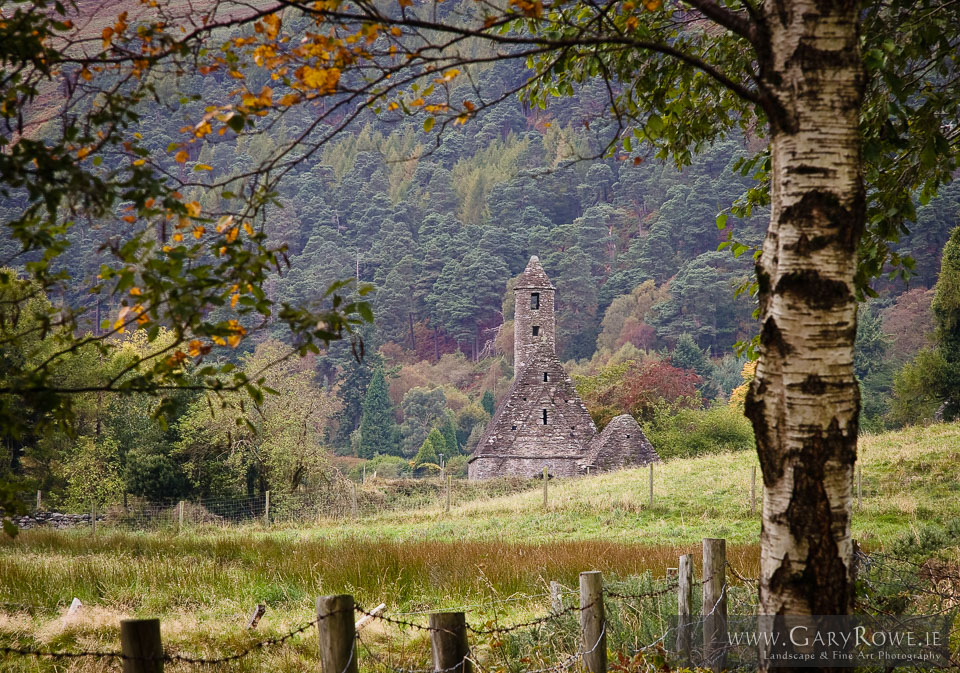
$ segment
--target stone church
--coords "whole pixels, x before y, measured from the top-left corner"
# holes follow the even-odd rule
[[[570,477],[596,471],[606,471],[658,461],[659,457],[633,417],[627,414],[615,417],[600,434],[555,353],[555,289],[535,255],[518,280],[515,290],[514,355],[515,378],[510,390],[497,409],[469,462],[469,479],[480,479],[503,476],[539,477],[545,467],[551,477]]]

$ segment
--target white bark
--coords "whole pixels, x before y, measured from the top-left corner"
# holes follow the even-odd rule
[[[853,371],[853,347],[856,328],[854,281],[856,248],[864,223],[864,190],[859,158],[858,120],[863,82],[857,39],[857,4],[782,0],[764,3],[762,38],[769,50],[761,59],[763,82],[771,114],[771,221],[758,266],[762,328],[761,357],[748,399],[747,412],[754,425],[764,482],[760,602],[762,614],[843,614],[850,610],[850,521],[859,396]]]

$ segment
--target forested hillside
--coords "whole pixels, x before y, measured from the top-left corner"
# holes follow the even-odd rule
[[[322,146],[304,148],[297,163],[277,168],[287,172],[265,221],[268,236],[287,245],[287,266],[281,266],[267,289],[272,299],[293,304],[319,302],[330,282],[348,277],[373,285],[374,327],[366,331],[363,361],[342,342],[308,361],[288,361],[267,373],[267,384],[281,394],[243,408],[244,423],[198,394],[186,392],[166,428],[151,424],[152,400],[93,396],[82,406],[75,436],[28,438],[12,449],[12,463],[35,478],[39,487],[78,502],[94,491],[105,501],[126,493],[155,499],[303,488],[329,474],[330,452],[370,459],[382,453],[403,459],[375,459],[381,472],[429,474],[434,464],[470,451],[512,376],[512,278],[537,254],[558,290],[557,348],[599,424],[625,410],[639,417],[665,455],[683,454],[698,431],[705,450],[750,445],[750,426],[740,417],[735,389],[751,376],[748,361],[734,346],[755,336],[752,253],[767,227],[767,213],[757,208],[745,219],[728,218],[722,230],[715,219],[754,184],[748,171],[734,170],[761,142],[734,135],[694,156],[682,170],[653,156],[629,160],[605,152],[612,121],[603,117],[601,82],[545,109],[529,108],[508,94],[529,77],[523,63],[497,62],[472,71],[478,90],[508,99],[464,124],[428,129],[387,111],[363,113],[355,129]],[[960,183],[953,182],[934,201],[918,206],[916,226],[896,249],[916,261],[910,285],[891,280],[875,283],[876,296],[861,307],[856,370],[863,386],[862,427],[876,428],[914,422],[936,411],[894,393],[897,376],[904,391],[918,377],[915,355],[933,344],[932,298],[944,245],[960,214]],[[154,82],[159,93],[187,92],[172,108],[152,103],[135,130],[158,158],[181,140],[181,126],[203,117],[205,107],[228,99],[236,84],[227,71],[210,76],[168,74]],[[168,167],[182,175],[239,175],[315,123],[305,106],[255,135],[204,143],[202,151]],[[48,301],[88,309],[87,328],[95,330],[120,308],[91,303],[105,243],[125,225],[122,209],[113,222],[75,224],[65,262],[72,278],[87,279]],[[278,327],[255,332],[235,350],[236,365],[253,375],[281,354],[285,332]],[[122,362],[92,364],[95,353],[80,353],[63,367],[63,377],[76,380],[122,367]],[[184,196],[206,209],[228,194],[199,187]],[[11,218],[23,205],[14,196],[0,201],[0,217]],[[467,98],[473,86],[466,79],[452,88],[453,98]],[[259,92],[271,82],[255,72],[245,86]],[[25,263],[10,243],[2,258]],[[131,337],[129,349],[144,346]]]

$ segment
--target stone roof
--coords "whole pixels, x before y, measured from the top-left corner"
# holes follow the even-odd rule
[[[509,391],[489,423],[470,461],[483,457],[566,457],[580,459],[587,455],[587,447],[597,435],[596,427],[572,382],[549,344],[544,341],[539,344],[531,362],[518,373]],[[542,413],[545,408],[548,412],[548,425],[542,424]],[[543,377],[546,372],[548,381],[544,382]]]
[[[538,256],[532,256],[527,266],[516,282],[515,289],[556,289],[552,284],[549,278],[540,263]]]
[[[637,421],[629,414],[624,414],[614,418],[591,443],[582,465],[605,471],[636,465],[644,465],[654,462],[658,462],[660,458],[653,446],[645,436]]]

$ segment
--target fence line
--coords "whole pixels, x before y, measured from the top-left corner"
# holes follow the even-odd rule
[[[290,631],[252,643],[235,652],[211,658],[165,651],[159,644],[159,620],[132,620],[156,623],[156,644],[139,642],[142,648],[132,653],[126,645],[119,651],[57,651],[0,645],[0,656],[45,658],[64,662],[82,659],[107,659],[121,662],[132,673],[161,670],[157,662],[207,667],[231,664],[287,643],[315,627],[328,647],[320,655],[338,663],[330,669],[349,673],[356,670],[361,659],[392,673],[469,673],[473,670],[483,673],[497,651],[521,651],[525,644],[536,643],[541,666],[518,673],[544,673],[564,671],[581,664],[592,673],[605,673],[607,644],[614,641],[614,650],[641,656],[653,651],[660,657],[676,635],[677,655],[688,661],[690,642],[680,638],[695,622],[727,617],[727,600],[735,599],[757,581],[738,572],[725,558],[722,540],[704,540],[705,566],[714,570],[710,575],[695,582],[688,573],[648,583],[647,589],[631,592],[605,585],[597,572],[582,573],[580,593],[580,603],[555,610],[552,592],[498,600],[492,604],[550,598],[550,610],[541,616],[505,625],[494,623],[472,626],[464,616],[471,607],[392,615],[366,610],[349,596],[320,597],[315,618]],[[955,620],[960,604],[960,578],[953,574],[956,567],[945,563],[942,575],[936,574],[938,560],[920,562],[887,554],[859,554],[858,559],[861,593],[857,598],[857,610],[870,615],[948,614]],[[434,667],[395,666],[362,639],[353,621],[361,617],[404,631],[413,630],[430,636]],[[682,588],[700,585],[702,592],[701,614],[664,625],[665,616],[677,616],[668,598],[676,592],[677,600],[685,600]],[[720,647],[715,634],[704,631],[703,652],[714,669],[720,667],[729,644],[724,621]],[[429,613],[430,623],[426,625],[402,617]],[[743,584],[732,583],[726,579],[726,569]],[[631,608],[605,610],[605,603]],[[344,605],[324,613],[322,605]],[[951,661],[960,664],[960,655],[950,652]],[[472,646],[467,642],[468,633],[479,641]],[[903,604],[904,593],[911,595],[912,603]]]

